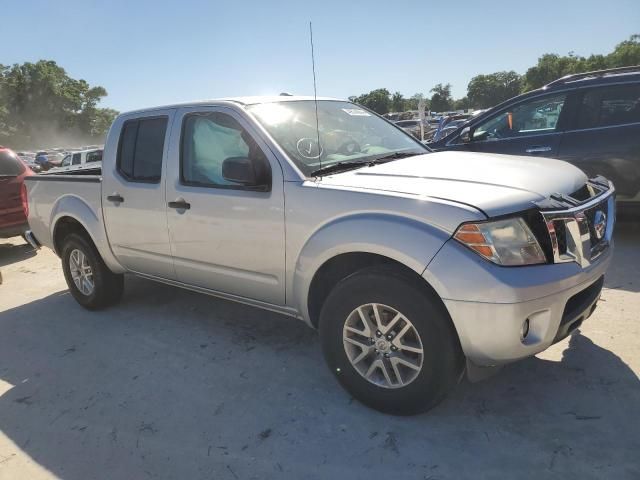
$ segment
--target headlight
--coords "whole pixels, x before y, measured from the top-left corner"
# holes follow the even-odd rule
[[[454,235],[455,239],[470,248],[483,257],[497,264],[505,266],[525,265],[546,263],[546,258],[538,242],[525,222],[522,218],[513,218],[504,220],[482,223],[464,224],[459,227]]]

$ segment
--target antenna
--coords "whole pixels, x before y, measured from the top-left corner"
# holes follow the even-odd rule
[[[322,162],[321,157],[322,151],[320,145],[319,126],[318,113],[317,92],[316,81],[315,64],[314,47],[313,38],[312,23],[310,20],[309,24],[310,40],[311,52],[312,64],[313,78],[314,94],[315,112],[316,120],[317,142],[318,154],[319,168],[322,169]]]

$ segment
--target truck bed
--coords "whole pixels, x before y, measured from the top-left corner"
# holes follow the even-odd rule
[[[42,245],[55,249],[53,238],[54,233],[51,228],[64,213],[75,212],[82,213],[76,218],[86,218],[92,220],[92,229],[98,225],[103,230],[101,198],[101,185],[102,177],[98,174],[89,174],[87,170],[79,174],[69,174],[65,173],[33,175],[25,183],[27,191],[29,210],[28,218],[30,229],[38,242]]]

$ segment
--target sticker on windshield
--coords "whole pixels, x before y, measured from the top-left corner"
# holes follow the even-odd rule
[[[343,108],[342,110],[346,113],[352,116],[372,116],[367,111],[360,109],[353,109]]]

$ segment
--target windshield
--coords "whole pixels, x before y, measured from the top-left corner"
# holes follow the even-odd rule
[[[354,104],[347,102],[323,100],[318,102],[318,130],[316,126],[315,102],[311,100],[302,100],[260,104],[251,106],[248,109],[287,153],[305,175],[309,176],[315,171],[339,162],[365,162],[396,153],[417,154],[429,153],[428,149],[410,136],[374,114]]]

